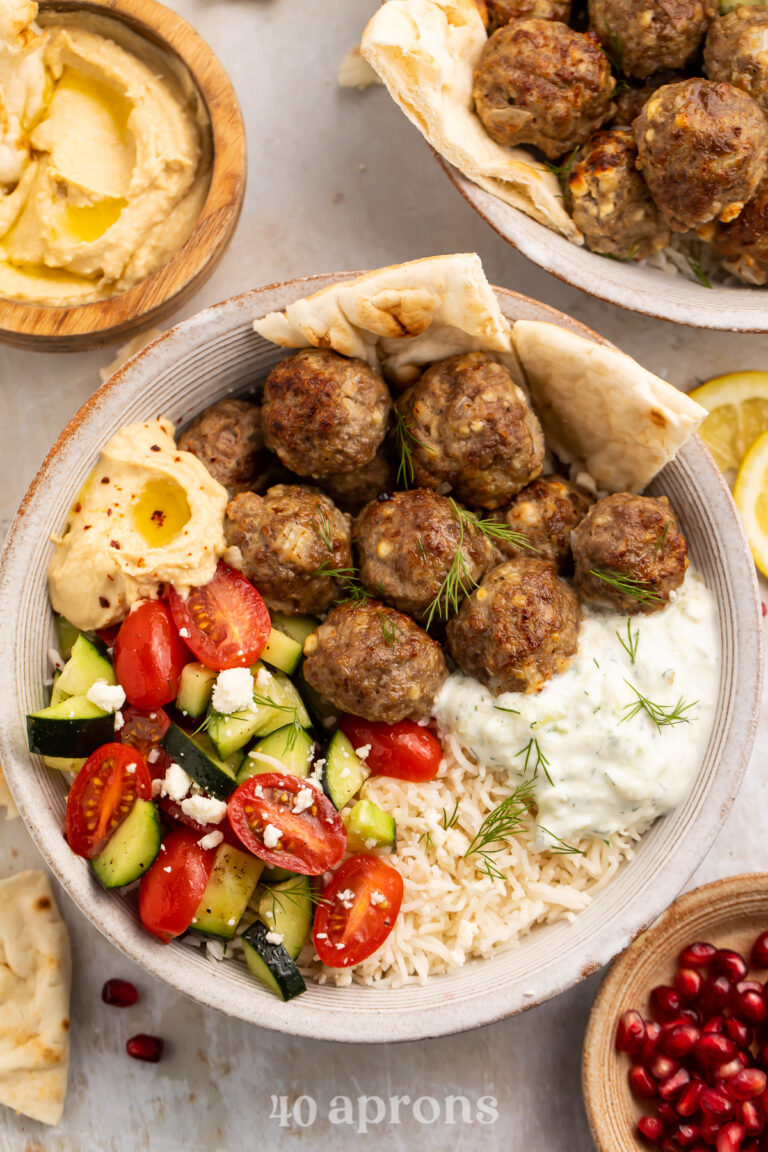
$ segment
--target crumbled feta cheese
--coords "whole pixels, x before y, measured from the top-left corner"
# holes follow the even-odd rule
[[[181,766],[174,762],[169,767],[162,782],[162,794],[177,802],[183,801],[188,794],[192,783],[191,779]]]
[[[315,793],[313,789],[305,786],[300,789],[296,797],[296,800],[292,810],[294,814],[299,814],[312,807],[315,800]]]
[[[171,873],[172,869],[172,867],[171,866],[167,866],[162,869],[166,873]]]
[[[248,710],[253,702],[253,693],[254,687],[253,678],[248,668],[232,668],[219,672],[213,689],[212,698],[213,708],[220,713],[227,714]]]
[[[216,848],[222,843],[224,838],[222,832],[218,830],[214,830],[204,836],[198,841],[198,845],[205,850]]]
[[[331,729],[335,725],[337,721],[337,716],[331,715],[322,720],[323,727]]]
[[[371,751],[372,746],[370,743],[355,749],[355,753],[358,758],[363,761],[366,761]]]
[[[335,946],[337,950],[342,950],[345,946],[346,945],[342,942],[336,942]]]
[[[51,647],[48,651],[48,658],[54,670],[59,670],[64,668],[64,662],[58,651]]]
[[[150,750],[147,756],[147,761],[151,764],[156,763],[160,758],[160,749],[155,747]]]
[[[339,774],[340,779],[348,778],[350,774],[350,770],[346,765]]]
[[[337,893],[336,899],[347,909],[351,908],[354,901],[354,891],[351,889],[346,889]]]
[[[256,686],[260,691],[264,691],[270,688],[272,680],[272,675],[266,668],[262,667],[258,671],[255,681]]]
[[[189,638],[190,634],[189,630],[183,626],[179,631],[179,636],[184,639]]]
[[[114,724],[114,728],[115,732],[119,732],[124,726],[125,721],[122,712],[118,710],[115,714]]]
[[[158,779],[153,779],[151,782],[151,794],[153,799],[154,799],[160,796],[162,790],[163,784],[162,780]]]
[[[366,850],[371,851],[378,846],[378,841],[374,838],[369,838],[365,840],[365,844]]]
[[[201,824],[218,824],[222,822],[227,812],[227,806],[225,802],[209,797],[194,795],[182,800],[181,805],[183,813]]]
[[[283,943],[284,935],[283,933],[279,933],[272,931],[266,932],[266,941],[272,944],[279,945]]]
[[[235,926],[236,922],[236,918],[229,918],[227,922],[228,926],[233,927],[231,926]]]
[[[317,932],[315,935],[316,938],[321,939],[327,939],[327,933],[321,932]]]
[[[322,782],[323,770],[326,763],[326,759],[318,759],[315,763],[312,771],[307,779],[307,783],[321,790],[322,790]]]
[[[120,709],[125,704],[126,698],[123,688],[119,685],[110,685],[103,679],[98,679],[88,690],[86,694],[87,699],[105,712],[114,712]]]
[[[268,823],[264,828],[263,839],[265,847],[270,848],[274,848],[278,846],[279,840],[283,837],[283,832],[272,824]]]
[[[136,768],[135,764],[131,764],[126,766],[126,774],[135,774]]]
[[[377,906],[381,904],[385,901],[385,897],[383,893],[378,890],[374,890],[371,894],[370,898],[370,902],[372,906]]]

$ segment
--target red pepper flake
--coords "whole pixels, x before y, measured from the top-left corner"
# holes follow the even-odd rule
[[[145,563],[145,561],[143,557],[141,557],[137,559],[136,563],[137,567],[143,567]]]
[[[107,484],[110,482],[109,477],[104,476],[106,477],[102,477],[100,482],[103,484]]]
[[[90,525],[84,525],[84,526],[83,530],[86,531],[91,529],[92,525],[88,524]]]
[[[119,542],[114,539],[110,541],[110,547],[111,547],[115,549],[119,551],[121,546]]]
[[[166,518],[166,513],[159,509],[152,512],[150,519],[161,527],[163,526]]]
[[[112,515],[112,510],[113,509],[109,508],[106,510],[106,514],[108,517]]]
[[[161,449],[159,445],[151,445],[151,450],[155,452],[159,452],[162,450]]]
[[[761,606],[762,616],[765,617],[768,615],[768,607],[765,602],[761,602]]]
[[[99,602],[101,606],[105,609],[109,607],[110,603],[108,599],[103,596],[99,596]]]
[[[82,506],[80,502],[77,502],[74,507],[74,511],[78,514],[81,510]]]

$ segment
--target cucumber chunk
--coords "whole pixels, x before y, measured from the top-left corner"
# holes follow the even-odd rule
[[[233,938],[237,927],[255,890],[263,868],[263,863],[247,853],[223,842],[218,847],[213,869],[191,925],[198,932],[228,940]]]
[[[211,795],[224,801],[236,787],[236,774],[230,765],[218,757],[211,741],[205,734],[190,736],[172,722],[163,739],[163,746],[174,761],[179,764],[198,785]]]
[[[301,645],[302,649],[306,638],[320,625],[320,620],[314,616],[302,615],[291,616],[274,610],[271,614],[272,626]]]
[[[256,906],[257,916],[265,925],[269,931],[280,933],[283,937],[282,945],[294,961],[298,957],[308,937],[313,921],[312,887],[309,877],[301,875],[294,875],[282,883],[276,884],[263,892]]]
[[[246,754],[239,772],[237,780],[238,785],[252,776],[282,770],[267,762],[259,760],[258,754],[264,755],[280,762],[283,771],[304,778],[309,776],[315,743],[305,729],[298,729],[290,724],[279,729],[260,740],[252,751]]]
[[[61,656],[64,661],[69,659],[74,643],[81,633],[73,624],[63,616],[57,614],[54,618],[54,624],[58,649]]]
[[[43,756],[43,762],[48,767],[60,771],[77,773],[87,761],[83,758],[77,758],[59,757]]]
[[[295,685],[289,677],[278,670],[273,670],[271,674],[272,682],[267,690],[266,694],[274,703],[283,706],[283,724],[294,721],[293,713],[295,710],[295,718],[302,728],[308,729],[312,728],[312,721],[302,698]]]
[[[389,847],[392,851],[396,851],[396,823],[392,816],[367,799],[361,799],[343,816],[348,835],[348,848],[352,851],[364,851],[379,847]]]
[[[261,653],[260,659],[289,675],[294,672],[304,654],[302,645],[283,632],[273,627],[266,645]]]
[[[114,716],[100,709],[85,697],[85,695],[68,697],[55,704],[26,716],[28,746],[30,751],[45,756],[60,758],[86,758],[102,745],[114,740]]]
[[[252,975],[285,1002],[306,992],[306,984],[294,961],[282,944],[271,944],[265,939],[269,929],[261,922],[257,920],[247,929],[242,938],[246,963]]]
[[[296,717],[303,728],[311,727],[311,721],[302,700],[290,679],[278,670],[269,672],[262,663],[258,663],[250,670],[256,679],[264,669],[268,674],[268,682],[262,687],[256,686],[256,700],[249,710],[226,715],[211,709],[208,716],[207,729],[220,757],[225,759],[246,744],[255,736],[262,737],[284,726]]]
[[[176,702],[176,707],[183,713],[196,718],[204,715],[209,705],[217,673],[196,661],[186,664],[182,670]]]
[[[59,668],[54,674],[53,682],[50,701],[50,705],[55,705],[68,698],[70,694],[60,689],[61,671]]]
[[[344,733],[339,730],[333,736],[329,745],[322,777],[322,783],[325,793],[339,811],[343,809],[361,787],[368,775],[361,760],[357,756],[351,743]]]
[[[99,680],[104,680],[107,684],[114,685],[117,681],[112,663],[100,652],[96,645],[80,633],[73,645],[71,654],[57,682],[58,691],[69,696],[86,695],[89,689]]]
[[[287,869],[276,866],[266,865],[261,876],[261,883],[264,885],[272,885],[299,875]]]
[[[151,801],[138,798],[131,811],[110,837],[101,853],[89,862],[97,878],[105,889],[121,887],[139,879],[149,868],[159,853],[162,836],[159,812]]]

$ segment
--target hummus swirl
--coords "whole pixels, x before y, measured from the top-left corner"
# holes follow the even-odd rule
[[[210,183],[210,127],[192,83],[166,55],[111,19],[79,13],[73,16],[50,13],[35,24],[36,5],[26,0],[0,0],[0,297],[60,306],[108,298],[131,287],[165,264],[189,238],[201,211]]]
[[[162,584],[173,584],[180,592],[208,583],[214,576],[218,559],[226,549],[223,525],[228,496],[225,488],[212,478],[202,463],[192,454],[176,448],[171,421],[161,419],[123,427],[104,447],[99,461],[72,508],[63,537],[53,537],[55,547],[49,566],[49,590],[52,606],[80,630],[103,628],[121,621],[136,601],[159,597]]]

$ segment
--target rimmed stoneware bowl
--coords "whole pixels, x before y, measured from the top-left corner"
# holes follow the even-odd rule
[[[164,947],[139,928],[135,894],[109,895],[97,886],[84,861],[71,854],[62,836],[66,783],[26,751],[24,716],[42,705],[53,629],[45,584],[51,533],[59,528],[106,440],[123,424],[165,414],[179,425],[226,394],[250,389],[285,352],[254,334],[251,321],[348,275],[289,282],[249,292],[198,314],[156,340],[116,373],[75,416],[49,454],[13,522],[0,565],[0,679],[0,759],[29,830],[62,885],[99,930],[137,962],[182,993],[244,1020],[302,1036],[358,1042],[410,1040],[465,1030],[518,1012],[563,991],[610,960],[671,901],[707,851],[738,789],[754,738],[761,667],[759,608],[754,570],[729,492],[700,440],[693,438],[653,484],[651,491],[668,493],[680,516],[694,560],[717,599],[722,651],[722,676],[712,735],[696,782],[682,806],[654,826],[638,845],[636,856],[575,920],[535,930],[518,949],[473,962],[453,974],[399,990],[310,985],[307,994],[285,1005],[257,984],[238,965],[214,964],[181,943]],[[496,289],[500,304],[507,317],[546,320],[598,341],[599,337],[563,314],[509,291]]]
[[[243,120],[235,91],[222,65],[202,37],[183,18],[155,0],[40,0],[41,15],[82,12],[122,23],[135,34],[167,53],[181,72],[191,77],[210,119],[212,174],[208,193],[196,225],[188,240],[169,262],[129,290],[105,300],[69,306],[43,306],[0,299],[0,341],[30,350],[56,352],[77,351],[99,346],[160,322],[183,305],[210,277],[223,256],[231,240],[241,212],[246,182],[246,144]]]
[[[768,288],[736,287],[716,285],[709,289],[679,274],[673,275],[634,263],[608,259],[571,242],[475,184],[436,153],[437,159],[453,184],[475,210],[502,237],[535,264],[562,280],[602,300],[636,312],[694,327],[749,332],[768,332]]]
[[[650,989],[657,984],[671,984],[680,950],[693,941],[708,941],[717,946],[735,949],[747,958],[754,939],[768,928],[768,873],[748,873],[716,881],[679,897],[654,924],[614,961],[602,984],[591,1013],[585,1037],[582,1070],[583,1090],[589,1124],[598,1152],[647,1152],[648,1145],[636,1135],[635,1124],[646,1111],[631,1094],[627,1081],[630,1058],[614,1050],[617,1020],[626,1009],[635,1008],[646,1016]],[[765,971],[754,975],[764,981]]]

